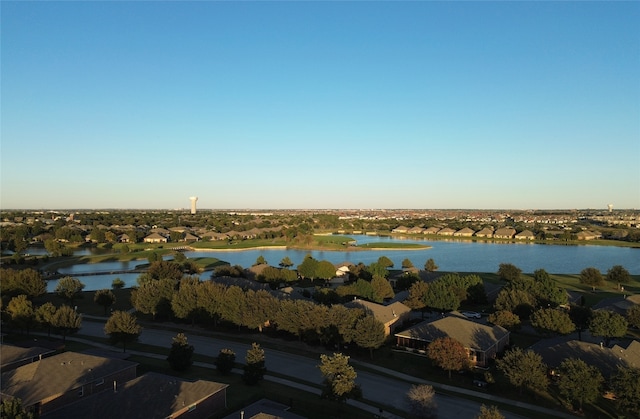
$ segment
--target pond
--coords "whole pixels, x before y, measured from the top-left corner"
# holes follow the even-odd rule
[[[610,246],[579,245],[579,246],[524,243],[475,242],[463,240],[423,240],[357,235],[352,237],[360,244],[380,242],[396,242],[400,241],[423,244],[431,247],[424,249],[343,250],[339,251],[309,251],[289,249],[253,249],[241,251],[190,251],[184,253],[188,258],[207,257],[217,258],[231,264],[249,267],[255,263],[258,257],[263,256],[270,265],[277,266],[284,257],[289,257],[295,266],[301,263],[306,255],[311,254],[316,260],[327,260],[335,264],[345,262],[370,264],[382,256],[386,256],[394,262],[394,267],[400,268],[404,259],[409,259],[417,268],[423,268],[429,258],[433,259],[441,271],[466,272],[496,272],[501,263],[512,263],[527,273],[543,268],[549,273],[566,274],[575,274],[587,267],[594,267],[600,270],[603,274],[614,265],[622,265],[632,274],[640,274],[640,249]],[[147,261],[128,261],[77,265],[59,270],[63,274],[73,275],[99,271],[106,275],[83,276],[81,280],[87,285],[86,290],[109,288],[114,278],[119,277],[129,286],[134,285],[138,274],[127,274],[113,275],[106,273],[134,269],[136,265]],[[211,272],[204,272],[201,277],[208,279]],[[54,281],[49,281],[49,288],[55,287]],[[133,279],[128,275],[136,275]]]

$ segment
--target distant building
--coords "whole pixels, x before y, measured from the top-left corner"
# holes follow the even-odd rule
[[[198,197],[194,196],[189,198],[190,200],[190,210],[191,214],[196,214],[197,209],[196,208],[196,202],[198,201]]]

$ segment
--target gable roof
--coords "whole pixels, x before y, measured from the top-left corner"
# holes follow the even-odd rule
[[[199,403],[220,392],[226,392],[227,384],[201,380],[193,382],[184,381],[175,377],[153,372],[149,372],[141,376],[120,385],[116,391],[102,391],[64,408],[57,410],[46,416],[51,419],[64,418],[139,418],[165,418],[170,417],[188,407]]]
[[[45,358],[1,374],[1,385],[2,393],[22,399],[24,406],[30,406],[40,401],[63,393],[86,384],[88,380],[95,380],[131,368],[135,368],[138,364],[130,361],[100,357],[74,352],[66,352]]]
[[[454,313],[443,318],[433,321],[428,321],[420,323],[402,332],[394,334],[396,336],[429,342],[444,337],[450,337],[460,342],[467,348],[476,350],[485,351],[490,348],[503,338],[509,335],[509,331],[499,326],[490,326],[468,320]]]
[[[617,345],[612,348],[607,348],[595,343],[573,340],[566,340],[561,337],[559,342],[555,344],[551,343],[547,340],[540,341],[530,348],[540,355],[548,366],[553,367],[559,367],[564,360],[570,358],[580,359],[590,365],[596,366],[606,378],[617,371],[618,366],[625,366],[635,368],[640,368],[640,342],[636,341],[631,342],[626,349]]]
[[[402,315],[411,311],[409,307],[400,302],[395,302],[389,305],[385,305],[363,300],[357,299],[345,304],[346,307],[362,308],[369,312],[379,321],[386,325],[402,316]]]
[[[0,363],[0,369],[4,372],[6,372],[12,364],[27,363],[32,362],[41,358],[52,354],[56,352],[55,350],[41,347],[35,347],[25,348],[11,345],[1,344],[0,349],[1,356]]]

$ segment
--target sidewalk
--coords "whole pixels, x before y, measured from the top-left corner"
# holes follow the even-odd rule
[[[413,376],[361,361],[352,360],[353,366],[360,366],[379,373],[410,384],[427,384],[433,386],[437,393],[438,389],[465,397],[471,397],[482,400],[487,400],[487,403],[493,402],[538,412],[553,417],[557,417],[565,419],[575,419],[576,416],[563,412],[486,393],[421,379]],[[265,380],[279,383],[319,395],[320,389],[282,378],[266,375]],[[365,411],[368,411],[375,415],[380,415],[379,409],[366,403],[366,401],[348,400],[347,403]],[[102,345],[89,340],[73,337],[67,337],[67,339],[79,341],[115,352],[118,352],[113,346]],[[161,359],[165,359],[165,356],[131,350],[127,350],[127,353]],[[108,318],[98,316],[82,315],[87,319],[105,322]],[[201,367],[215,369],[215,365],[195,362],[193,364]],[[392,419],[402,419],[385,411],[382,417]],[[151,329],[158,325],[149,325],[143,322],[141,326]],[[180,328],[186,331],[193,328],[186,325],[180,325]],[[206,335],[201,329],[195,329],[192,331]]]

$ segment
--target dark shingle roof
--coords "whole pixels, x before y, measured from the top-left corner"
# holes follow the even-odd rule
[[[423,341],[430,342],[443,337],[450,337],[460,342],[467,348],[483,351],[487,350],[497,342],[509,334],[509,331],[499,326],[489,326],[465,319],[454,314],[431,322],[423,322],[395,335]]]
[[[2,373],[1,380],[2,393],[22,399],[24,406],[28,406],[51,397],[62,394],[89,382],[135,366],[136,363],[124,360],[99,357],[73,352],[66,352],[19,367],[14,370]]]
[[[227,384],[201,380],[193,382],[184,381],[174,377],[157,373],[149,372],[137,378],[120,385],[115,392],[111,390],[101,392],[90,396],[63,409],[59,409],[47,416],[48,419],[101,418],[107,419],[136,418],[144,419],[151,418],[165,418],[187,407],[200,402],[222,391],[226,391]]]

